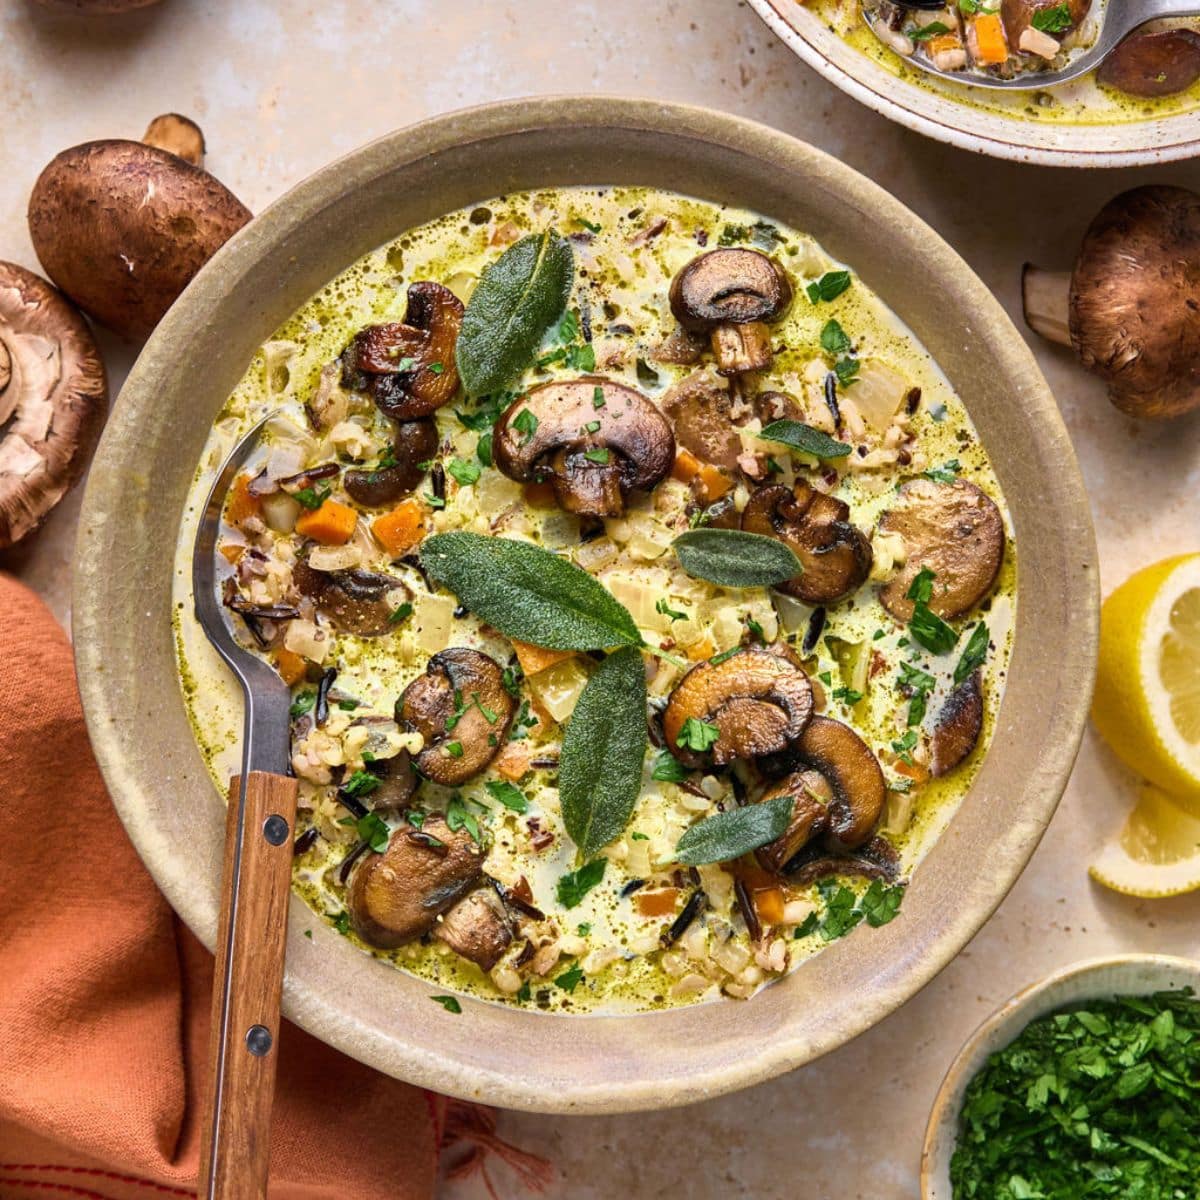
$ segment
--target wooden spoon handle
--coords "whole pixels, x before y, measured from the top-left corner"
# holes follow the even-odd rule
[[[257,771],[247,775],[241,842],[239,846],[239,776],[231,780],[226,827],[223,902],[216,953],[210,1044],[211,1102],[201,1142],[200,1200],[258,1200],[266,1196],[269,1158],[269,1134],[276,1062],[298,784],[294,778]]]

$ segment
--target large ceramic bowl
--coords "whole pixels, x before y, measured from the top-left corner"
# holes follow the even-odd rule
[[[724,1002],[644,1015],[568,1018],[466,1000],[458,1018],[429,1002],[430,986],[360,953],[294,898],[283,1004],[287,1016],[326,1041],[390,1074],[449,1093],[531,1110],[601,1112],[682,1104],[767,1079],[843,1044],[904,1003],[958,952],[1009,890],[1038,841],[1065,785],[1080,739],[1093,674],[1098,608],[1094,538],[1075,458],[1055,404],[1024,342],[985,287],[936,233],[878,187],[824,154],[769,129],[706,110],[626,100],[557,98],[511,102],[441,117],[368,145],[302,183],[249,224],[206,266],[149,340],[114,409],[90,475],[80,529],[74,603],[78,675],[95,749],[118,811],[149,869],[184,920],[210,946],[217,926],[223,806],[194,744],[175,676],[170,615],[173,552],[185,497],[211,421],[261,341],[323,284],[366,251],[436,214],[515,189],[568,184],[648,184],[754,208],[815,235],[832,254],[848,261],[925,342],[964,398],[1008,496],[1019,550],[1018,621],[1008,683],[989,754],[959,814],[916,873],[900,919],[866,937],[850,936],[748,1002]]]
[[[748,0],[752,7],[795,54],[842,90],[883,115],[921,133],[968,150],[1019,161],[1054,166],[1103,167],[1134,166],[1194,157],[1200,154],[1200,114],[1196,110],[1167,117],[1119,123],[1063,124],[1033,121],[982,110],[901,78],[845,41],[816,14],[797,0]]]
[[[1054,1011],[1084,1002],[1187,988],[1200,993],[1200,962],[1178,957],[1145,954],[1089,959],[1064,968],[1016,994],[977,1028],[952,1063],[936,1097],[927,1126],[921,1162],[921,1200],[954,1200],[949,1170],[956,1144],[959,1116],[966,1088],[991,1054],[1009,1045],[1031,1021]]]

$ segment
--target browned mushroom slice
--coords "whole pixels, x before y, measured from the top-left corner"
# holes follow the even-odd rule
[[[886,797],[886,786],[883,774],[875,755],[855,731],[843,723],[821,716],[812,716],[795,747],[799,760],[825,776],[833,795],[828,806],[828,827],[825,837],[826,845],[835,850],[854,849],[867,841],[873,833],[882,811]]]
[[[772,422],[785,419],[794,420],[803,420],[803,412],[797,401],[784,392],[769,390],[757,393],[754,399],[755,413],[764,427]]]
[[[805,568],[801,574],[776,586],[778,590],[810,604],[829,604],[845,598],[858,589],[870,573],[873,558],[870,542],[849,520],[850,510],[844,502],[817,490],[804,481],[798,481],[793,491],[782,485],[761,486],[751,496],[743,512],[741,525],[743,530],[777,538],[790,546]]]
[[[1189,88],[1200,76],[1200,33],[1188,28],[1175,28],[1159,31],[1136,32],[1122,41],[1104,61],[1096,73],[1100,83],[1126,93],[1146,97],[1160,97],[1174,94]]]
[[[760,766],[770,774],[778,773],[781,758],[787,755],[803,731],[812,711],[812,687],[805,673],[787,658],[761,649],[742,649],[720,663],[702,662],[690,670],[672,692],[662,720],[665,741],[672,754],[689,767],[696,768],[710,762],[721,767],[736,758],[760,760]],[[691,744],[700,725],[713,726],[718,732],[715,742],[704,751]]]
[[[484,853],[464,828],[452,832],[441,815],[427,815],[420,830],[402,829],[393,832],[384,854],[369,853],[355,869],[345,898],[353,930],[365,941],[379,948],[392,949],[412,941],[431,930],[437,918],[474,886],[480,878]]]
[[[495,893],[489,888],[478,888],[449,909],[433,928],[434,937],[442,941],[458,954],[477,964],[483,971],[491,971],[512,942],[513,934],[512,923]]]
[[[742,442],[732,422],[732,402],[728,389],[717,384],[713,377],[703,372],[697,372],[677,383],[663,396],[662,407],[673,420],[676,441],[700,460],[732,471],[736,470],[742,450]]]
[[[754,853],[763,869],[780,874],[786,865],[814,838],[824,832],[829,820],[829,805],[833,798],[833,791],[829,783],[820,772],[810,769],[802,769],[792,773],[767,788],[759,799],[759,803],[790,795],[793,799],[792,815],[788,827],[780,837]]]
[[[421,781],[414,769],[409,752],[404,750],[392,758],[377,758],[369,764],[369,773],[379,781],[379,786],[369,794],[372,811],[393,813],[405,810]]]
[[[436,456],[439,441],[436,423],[431,418],[398,422],[391,450],[393,465],[372,470],[352,470],[345,472],[344,483],[347,493],[360,504],[370,508],[393,504],[416,488],[425,474],[423,465]]]
[[[782,268],[766,254],[743,248],[726,248],[711,251],[692,260],[674,278],[670,292],[671,312],[686,330],[709,333],[720,372],[725,375],[763,369],[770,364],[772,352],[767,324],[780,318],[792,301],[792,287]]]
[[[1003,558],[1005,537],[1002,517],[995,503],[972,482],[959,479],[948,485],[921,478],[910,481],[901,487],[894,505],[879,520],[880,531],[901,535],[907,556],[904,565],[880,590],[881,602],[898,621],[910,620],[914,602],[906,597],[913,580],[923,567],[934,573],[929,609],[946,620],[965,614],[984,597],[994,583]]]
[[[976,747],[981,731],[984,711],[981,672],[976,671],[953,690],[938,713],[931,741],[930,772],[935,777],[943,776],[963,762]]]
[[[300,591],[314,600],[320,610],[342,631],[364,637],[379,636],[392,630],[392,618],[398,608],[411,599],[411,592],[403,581],[388,575],[356,568],[329,572],[314,569],[302,558],[293,565],[293,582]]]
[[[677,327],[660,345],[655,348],[651,355],[652,361],[679,365],[694,365],[700,360],[709,341],[700,334]]]
[[[505,745],[516,707],[512,695],[504,688],[502,668],[488,655],[470,648],[457,647],[438,652],[429,661],[425,673],[409,684],[397,704],[397,722],[422,734],[426,745],[417,758],[417,767],[422,775],[444,786],[460,786],[483,770]]]
[[[570,512],[597,517],[622,515],[630,491],[650,491],[669,473],[675,457],[675,442],[669,422],[656,406],[634,389],[599,376],[585,376],[573,381],[543,383],[515,402],[501,416],[494,429],[493,456],[496,466],[508,477],[521,482],[550,480],[559,505]]]
[[[409,421],[430,415],[453,397],[459,387],[455,353],[464,307],[450,290],[435,282],[423,281],[408,286],[406,321],[370,326],[360,331],[351,342],[344,360],[350,371],[366,372],[373,397],[380,411],[398,421]]]
[[[893,883],[900,877],[900,857],[887,840],[879,835],[875,835],[853,853],[832,854],[815,844],[807,846],[786,867],[785,872],[792,886],[805,886],[827,877],[841,875],[872,879]]]

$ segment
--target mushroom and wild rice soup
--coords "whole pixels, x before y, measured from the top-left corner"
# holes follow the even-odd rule
[[[176,605],[180,678],[196,736],[218,788],[237,770],[241,700],[194,622],[188,593],[194,524],[221,460],[250,425],[271,413],[257,453],[230,491],[219,549],[229,621],[293,688],[291,762],[301,788],[293,884],[313,912],[367,952],[433,982],[450,1012],[460,1008],[451,991],[550,1011],[635,1010],[751,995],[840,937],[901,919],[904,885],[967,791],[993,728],[1011,648],[1016,570],[1008,516],[994,472],[961,402],[920,344],[859,278],[804,234],[749,213],[645,188],[578,188],[505,196],[427,223],[369,254],[319,292],[261,348],[216,420],[193,486],[178,546]]]

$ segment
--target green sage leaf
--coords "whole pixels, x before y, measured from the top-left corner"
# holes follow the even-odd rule
[[[641,637],[630,613],[587,572],[554,554],[530,543],[466,532],[452,532],[432,536],[422,545],[421,558],[430,577],[449,588],[468,609],[509,637],[559,650],[590,650],[641,645]]]
[[[586,858],[591,858],[623,832],[631,816],[640,791],[647,740],[645,667],[639,650],[627,646],[608,656],[589,680],[577,702],[562,739],[558,782],[562,813],[567,832]]]
[[[532,360],[547,329],[559,318],[566,304],[573,278],[573,256],[569,243],[552,229],[517,241],[483,271],[466,307],[456,347],[457,370],[468,395],[480,396],[501,390],[524,370]]]
[[[792,796],[782,796],[763,803],[750,804],[708,817],[686,830],[677,844],[675,856],[677,862],[686,865],[700,865],[733,860],[774,840],[784,833],[790,820],[794,802]]]
[[[822,431],[797,420],[784,419],[769,423],[759,434],[760,439],[782,443],[801,453],[812,455],[822,460],[842,458],[851,452],[851,445],[834,439]]]
[[[771,586],[799,575],[803,569],[801,562],[787,544],[770,537],[741,531],[715,528],[699,528],[682,534],[674,540],[673,547],[681,565],[689,575],[727,587],[740,588]]]

